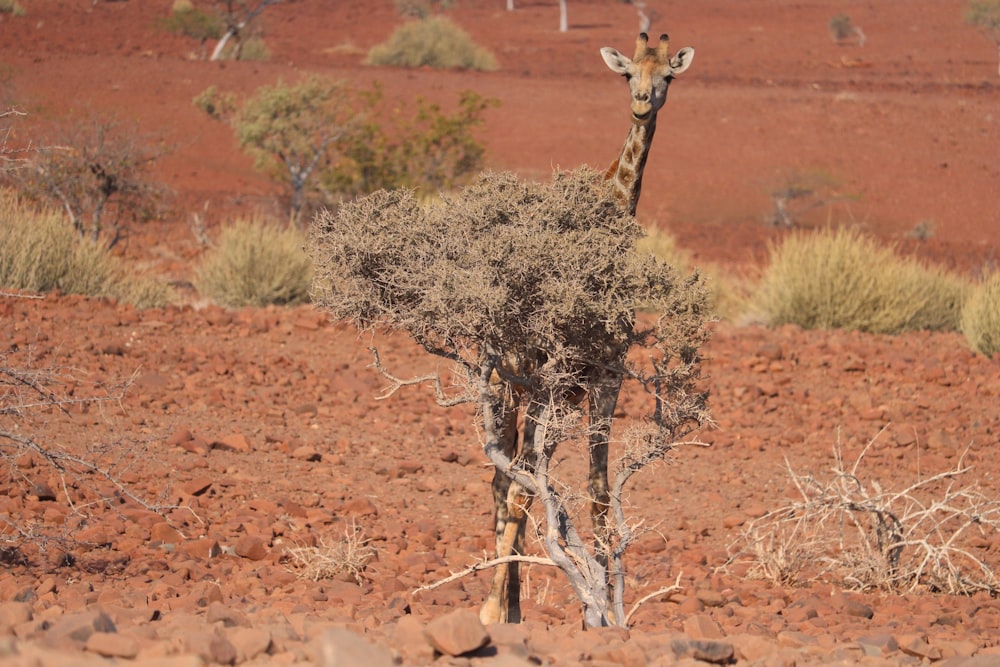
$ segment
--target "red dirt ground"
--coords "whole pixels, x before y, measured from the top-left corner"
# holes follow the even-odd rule
[[[102,383],[135,376],[135,384],[122,402],[35,414],[18,426],[47,445],[86,448],[122,442],[130,456],[115,469],[137,494],[174,506],[169,524],[129,502],[84,528],[84,537],[101,548],[78,550],[72,566],[47,553],[0,571],[0,660],[14,664],[104,664],[108,655],[145,664],[327,662],[331,628],[347,627],[418,665],[435,659],[418,635],[424,624],[458,607],[476,609],[488,586],[483,573],[416,596],[410,593],[478,559],[489,547],[490,475],[469,414],[436,408],[428,392],[416,390],[377,402],[381,380],[368,368],[367,340],[310,309],[226,311],[192,305],[149,311],[68,297],[0,301],[7,367],[61,368],[76,397],[103,391]],[[708,374],[717,429],[702,434],[709,448],[681,448],[672,463],[643,478],[633,491],[639,516],[658,529],[638,544],[631,561],[632,600],[679,577],[682,591],[639,608],[629,635],[579,631],[580,613],[567,586],[549,569],[532,567],[523,628],[491,628],[494,649],[472,658],[438,658],[434,664],[674,664],[695,639],[734,645],[741,664],[911,664],[948,659],[952,665],[1000,662],[1000,606],[987,595],[844,593],[829,583],[783,586],[742,576],[745,568],[723,568],[729,547],[749,520],[796,497],[785,463],[800,472],[827,476],[837,442],[850,462],[875,438],[859,476],[898,489],[963,462],[974,466],[964,479],[997,497],[1000,364],[971,354],[958,334],[918,334],[894,337],[722,325],[709,347]],[[846,200],[803,221],[850,223],[975,276],[994,267],[1000,234],[1000,91],[993,45],[964,23],[957,3],[935,0],[883,3],[702,0],[683,4],[648,3],[661,15],[651,29],[698,50],[692,67],[673,84],[649,161],[639,218],[671,231],[696,259],[734,270],[759,264],[778,231],[763,224],[771,206],[769,193],[797,174],[822,174]],[[0,15],[0,52],[13,98],[30,113],[25,132],[82,110],[114,111],[173,148],[157,173],[177,194],[174,212],[129,238],[124,254],[183,284],[202,250],[189,227],[191,213],[204,210],[211,229],[236,212],[273,204],[277,191],[237,149],[231,135],[193,107],[190,100],[209,85],[239,92],[313,71],[365,85],[377,79],[400,105],[419,95],[448,107],[465,88],[501,100],[481,128],[490,166],[545,179],[553,168],[611,163],[628,128],[626,85],[604,67],[597,50],[608,44],[628,52],[638,23],[634,7],[609,0],[570,0],[570,32],[558,34],[555,1],[522,2],[509,14],[500,0],[462,0],[450,15],[498,57],[500,70],[488,73],[395,70],[362,66],[363,55],[401,23],[390,1],[300,0],[272,7],[265,14],[267,63],[207,63],[191,57],[197,45],[154,28],[171,2],[24,0],[26,16]],[[308,582],[291,575],[282,556],[286,546],[336,538],[354,521],[379,552],[366,582]],[[5,485],[0,499],[5,515],[51,528],[75,519],[86,492],[64,487],[37,454],[17,459],[21,471],[55,492]],[[866,31],[866,46],[833,44],[826,23],[842,11]],[[406,340],[379,341],[394,368],[416,372],[428,364]],[[990,533],[970,546],[987,563],[1000,561],[1000,539]],[[928,241],[908,238],[919,224],[935,230]]]

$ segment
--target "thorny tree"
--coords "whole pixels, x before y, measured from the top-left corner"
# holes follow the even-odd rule
[[[242,47],[242,36],[259,15],[270,5],[278,4],[283,0],[258,0],[251,2],[244,0],[219,0],[217,4],[225,26],[225,32],[219,40],[210,56],[210,60],[215,61],[222,59],[227,45],[232,40],[236,42],[233,59],[239,60]]]
[[[116,119],[93,115],[68,121],[54,138],[33,152],[22,168],[6,174],[22,192],[37,199],[50,202],[61,208],[79,235],[112,248],[125,237],[131,224],[149,221],[156,216],[166,195],[166,188],[154,180],[151,174],[153,164],[166,152],[163,147],[151,147],[134,126]]]
[[[433,383],[440,405],[475,404],[482,422],[485,452],[495,467],[533,495],[542,508],[542,542],[550,561],[564,572],[583,605],[587,625],[624,625],[624,554],[635,536],[625,512],[627,483],[636,472],[667,456],[672,447],[709,419],[704,391],[700,387],[700,348],[707,339],[707,292],[698,274],[681,278],[673,268],[634,250],[642,228],[612,202],[609,188],[590,170],[555,175],[551,184],[525,184],[509,174],[488,174],[456,195],[422,207],[410,191],[381,191],[316,218],[309,246],[316,266],[315,301],[337,318],[351,318],[360,329],[383,327],[407,331],[427,352],[455,363],[454,384],[439,375],[409,380],[398,379],[375,358],[375,366],[393,382],[389,392],[420,381]],[[648,393],[650,411],[628,435],[615,437],[623,453],[612,476],[607,543],[592,544],[578,524],[574,495],[554,457],[557,444],[581,436],[580,397],[601,376],[615,375]],[[521,410],[527,423],[521,455],[510,460],[499,445],[499,430],[510,410]],[[624,348],[645,354],[607,354]]]

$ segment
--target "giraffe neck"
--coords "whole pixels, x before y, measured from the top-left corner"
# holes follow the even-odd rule
[[[606,174],[606,178],[613,180],[614,198],[621,208],[631,215],[635,214],[641,191],[642,178],[648,154],[656,127],[656,118],[654,115],[646,125],[633,124],[626,139],[619,157],[611,166]]]

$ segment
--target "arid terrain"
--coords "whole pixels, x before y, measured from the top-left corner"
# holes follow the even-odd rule
[[[22,0],[25,16],[0,15],[0,55],[7,96],[29,114],[18,132],[39,132],[80,111],[118,114],[170,149],[155,172],[176,194],[163,218],[134,230],[118,250],[125,258],[176,283],[179,305],[148,311],[79,297],[0,298],[0,350],[7,368],[57,371],[54,391],[82,402],[34,411],[2,428],[100,463],[98,472],[62,475],[39,451],[4,458],[30,485],[6,481],[0,487],[0,510],[12,524],[50,537],[27,539],[24,555],[6,549],[0,577],[0,663],[13,665],[382,664],[512,665],[829,664],[1000,665],[1000,603],[986,592],[952,596],[920,584],[907,592],[857,591],[830,581],[762,580],[744,561],[729,562],[750,522],[800,499],[791,471],[828,480],[839,448],[849,468],[871,443],[854,474],[866,489],[899,490],[958,467],[968,471],[943,483],[1000,498],[1000,362],[972,354],[958,333],[883,336],[718,323],[704,368],[716,427],[698,435],[707,446],[679,447],[670,461],[640,476],[630,493],[636,519],[650,529],[629,554],[629,603],[676,581],[679,589],[638,606],[629,631],[582,631],[580,606],[557,571],[528,566],[522,626],[489,628],[489,645],[459,658],[434,652],[424,634],[460,644],[471,630],[457,610],[477,610],[488,588],[488,573],[472,574],[432,590],[415,592],[487,556],[492,543],[490,469],[470,410],[437,408],[429,390],[414,388],[378,401],[386,382],[369,367],[371,339],[309,307],[230,311],[205,303],[190,282],[204,249],[190,223],[199,212],[210,235],[239,212],[277,209],[278,187],[254,169],[228,130],[192,106],[191,99],[210,85],[247,95],[258,86],[317,72],[365,86],[376,79],[401,107],[419,96],[448,108],[466,88],[500,101],[480,129],[490,167],[537,179],[584,162],[602,168],[616,157],[628,127],[627,88],[599,59],[602,45],[630,52],[639,23],[635,6],[610,0],[569,0],[569,32],[559,33],[556,0],[519,1],[510,13],[502,0],[459,0],[448,14],[498,59],[495,73],[366,67],[363,56],[402,22],[390,0],[296,0],[270,7],[262,17],[270,61],[212,63],[198,59],[198,44],[155,27],[171,1]],[[785,232],[764,223],[774,211],[771,193],[804,176],[822,183],[829,203],[799,221],[803,227],[847,223],[974,278],[995,268],[1000,240],[1000,90],[994,45],[962,21],[962,3],[944,1],[700,1],[648,4],[653,33],[670,32],[672,48],[695,46],[693,66],[673,83],[650,156],[638,215],[642,224],[670,231],[696,262],[749,273],[766,261],[767,243]],[[337,542],[358,529],[376,553],[362,577],[310,582],[289,559],[288,548]],[[422,373],[435,365],[403,336],[377,336],[384,359],[401,375]],[[970,555],[1000,568],[1000,534],[973,523],[961,537]],[[827,23],[841,11],[865,31],[865,44],[833,42]],[[82,543],[66,555],[56,538],[69,526]],[[83,401],[131,382],[123,397],[98,403]],[[636,396],[619,403],[622,417],[637,413]],[[110,488],[118,504],[91,504]],[[565,467],[578,465],[579,453],[567,447]]]

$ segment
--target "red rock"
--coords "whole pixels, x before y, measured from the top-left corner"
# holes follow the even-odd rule
[[[239,664],[253,660],[259,656],[266,654],[272,646],[272,639],[270,631],[266,628],[244,627],[228,627],[223,630],[224,636],[236,650],[236,662]]]
[[[366,667],[395,667],[395,663],[389,651],[382,647],[374,645],[352,632],[338,628],[334,628],[325,631],[311,643],[311,647],[315,662],[320,665],[338,665]]]
[[[210,446],[214,449],[218,449],[240,453],[249,453],[252,449],[249,440],[242,434],[237,433],[225,436],[212,442]]]
[[[154,542],[173,544],[177,544],[184,541],[183,536],[172,526],[164,521],[153,525],[150,529],[150,540]]]
[[[684,632],[693,639],[720,639],[725,636],[720,626],[708,616],[703,614],[696,614],[685,619],[683,625]]]
[[[186,633],[183,637],[183,645],[185,651],[196,654],[207,662],[223,665],[234,665],[237,658],[237,650],[228,639],[211,630],[195,630]]]
[[[190,496],[200,496],[206,493],[211,487],[213,483],[213,479],[206,477],[201,477],[187,482],[182,485],[182,489],[184,493]]]
[[[490,640],[489,634],[481,622],[477,613],[467,609],[459,609],[434,619],[424,628],[424,635],[433,648],[441,653],[451,656],[457,656],[472,652],[488,644]]]
[[[322,454],[312,447],[303,445],[293,450],[290,455],[293,459],[311,462],[317,462],[322,460]]]
[[[221,548],[218,541],[210,538],[203,538],[183,542],[178,545],[177,552],[184,553],[202,559],[209,559],[218,557],[222,552]]]
[[[33,617],[32,608],[30,604],[23,602],[18,602],[8,601],[6,602],[0,602],[0,636],[12,633],[14,627],[31,621]]]
[[[139,644],[134,638],[117,633],[95,632],[87,640],[84,648],[88,651],[105,657],[120,658],[131,660],[137,656],[139,651]]]
[[[266,542],[260,536],[244,535],[238,539],[234,546],[235,553],[244,558],[257,561],[266,558],[268,554],[268,548]]]

